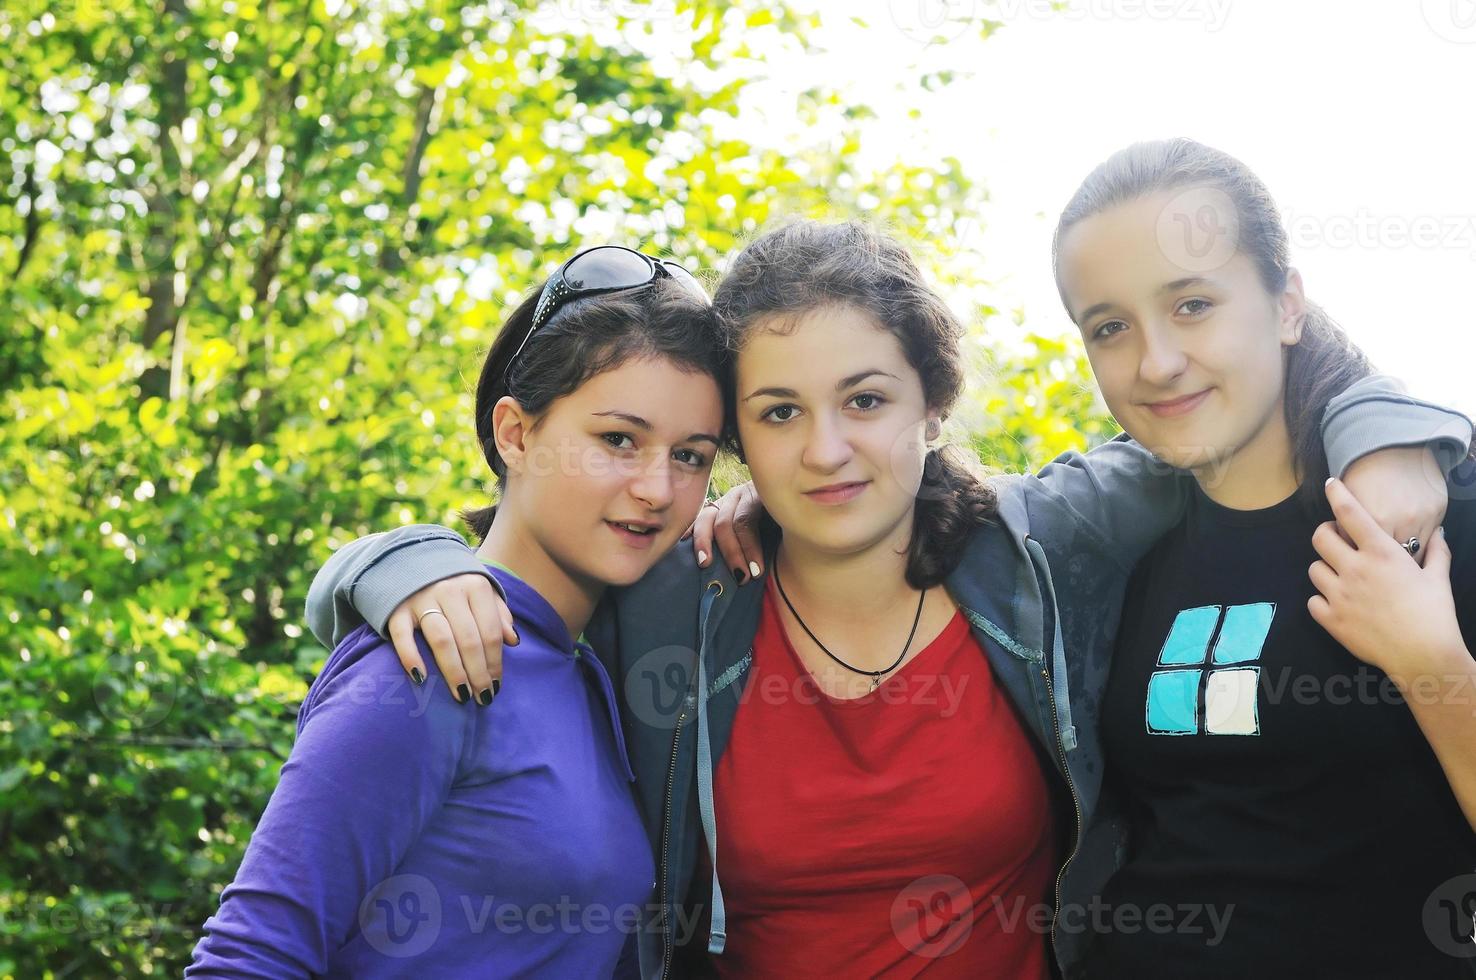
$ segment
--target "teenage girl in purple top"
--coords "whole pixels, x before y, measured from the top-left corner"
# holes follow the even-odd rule
[[[302,706],[295,746],[219,911],[208,922],[186,976],[505,976],[594,977],[614,974],[654,885],[653,857],[636,805],[610,677],[581,635],[606,587],[634,583],[673,546],[701,506],[723,427],[720,356],[705,292],[681,267],[612,245],[572,257],[512,314],[485,361],[476,397],[477,436],[502,489],[499,505],[465,515],[482,541],[477,556],[493,569],[515,622],[488,627],[511,642],[503,656],[507,690],[446,684],[425,648],[426,672],[406,684],[392,644],[364,626],[335,649]],[[422,614],[426,633],[449,628],[439,609]]]

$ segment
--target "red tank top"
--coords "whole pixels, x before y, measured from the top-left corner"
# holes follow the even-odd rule
[[[727,949],[714,960],[719,977],[994,977],[1030,980],[1048,977],[1048,922],[1058,847],[1046,778],[1036,752],[1006,696],[996,686],[987,660],[961,612],[920,654],[864,697],[840,701],[821,691],[784,634],[772,585],[768,587],[753,653],[752,672],[714,780],[719,863],[727,910]]]

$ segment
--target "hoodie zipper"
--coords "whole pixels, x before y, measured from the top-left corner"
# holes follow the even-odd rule
[[[1040,672],[1045,683],[1047,698],[1049,703],[1056,748],[1061,770],[1072,800],[1075,817],[1075,830],[1071,849],[1058,871],[1055,883],[1054,910],[1051,924],[1050,937],[1053,954],[1059,963],[1057,947],[1057,929],[1062,909],[1062,885],[1065,874],[1079,850],[1084,830],[1081,803],[1069,767],[1054,690],[1054,686],[1047,661],[1042,661]],[[1047,596],[1052,604],[1051,611],[1053,627],[1044,647],[1053,652],[1060,608],[1055,601],[1054,591],[1031,560],[1044,601]]]
[[[661,977],[665,980],[669,976],[672,963],[674,939],[670,925],[670,908],[668,882],[668,860],[672,803],[680,737],[687,715],[685,705],[677,717],[673,737],[665,795],[662,830],[660,874],[661,922],[663,937],[663,961]]]
[[[1048,669],[1043,667],[1041,673],[1045,681],[1048,698],[1050,699],[1053,724],[1062,770],[1072,800],[1075,813],[1075,832],[1072,849],[1061,866],[1056,877],[1054,911],[1050,935],[1053,952],[1057,950],[1057,926],[1061,914],[1062,904],[1061,891],[1064,875],[1079,849],[1084,829],[1080,802],[1067,764],[1064,743],[1062,738],[1058,713],[1055,707],[1053,684]]]
[[[669,865],[668,858],[674,784],[678,758],[678,746],[689,706],[696,711],[696,697],[700,697],[702,692],[689,689],[682,710],[677,717],[673,737],[664,802],[660,864],[660,891],[663,940],[663,960],[661,978],[665,980],[669,977],[674,957],[674,937],[672,929],[668,883]],[[706,639],[707,619],[705,615],[699,625],[699,658],[703,655],[702,647]],[[721,582],[713,579],[704,589],[704,593],[716,584],[717,592],[714,600],[724,592]],[[695,689],[698,673],[694,664],[691,685]]]

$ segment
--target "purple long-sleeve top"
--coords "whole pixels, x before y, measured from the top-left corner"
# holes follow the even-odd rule
[[[549,602],[521,580],[494,567],[515,617],[520,644],[505,649],[502,690],[488,708],[456,703],[421,641],[429,673],[422,687],[408,682],[391,645],[365,626],[348,635],[329,658],[300,711],[296,743],[234,879],[205,928],[187,977],[609,977],[653,888],[653,859],[636,805],[610,679],[593,651],[573,641]]]

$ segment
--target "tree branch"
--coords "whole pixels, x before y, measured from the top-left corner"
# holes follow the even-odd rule
[[[422,165],[425,152],[435,127],[435,116],[441,93],[440,87],[421,88],[416,109],[415,135],[402,172],[402,187],[399,204],[406,214],[402,227],[402,240],[407,243],[415,236],[417,212],[416,204],[422,179]],[[390,272],[398,271],[403,265],[404,250],[386,239],[380,258],[380,269]]]
[[[25,219],[25,235],[12,276],[13,280],[18,281],[33,252],[39,236],[40,223],[39,212],[37,204],[38,188],[35,177],[35,161],[31,160],[25,171],[21,195],[29,200],[30,206]]]

